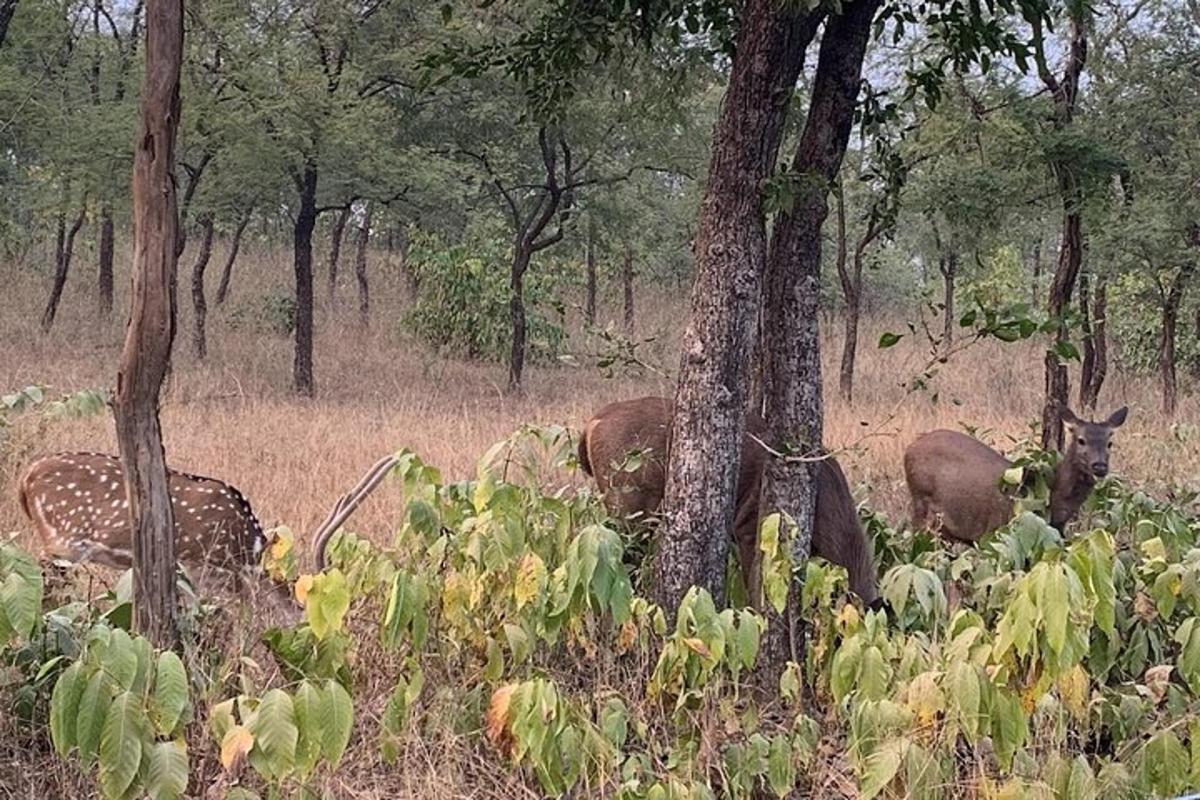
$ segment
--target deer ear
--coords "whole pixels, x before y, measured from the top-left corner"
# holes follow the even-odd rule
[[[1060,419],[1065,423],[1069,425],[1077,425],[1080,421],[1078,418],[1070,408],[1064,405],[1060,410]]]
[[[1120,427],[1126,420],[1128,413],[1128,408],[1123,406],[1117,410],[1107,419],[1105,423],[1108,427],[1113,428]]]

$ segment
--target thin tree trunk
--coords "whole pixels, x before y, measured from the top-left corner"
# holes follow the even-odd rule
[[[532,255],[524,249],[518,241],[514,248],[513,260],[510,273],[510,316],[512,331],[512,337],[509,364],[509,376],[508,391],[515,393],[521,392],[527,333],[527,322],[523,294],[523,279]]]
[[[251,216],[251,211],[247,210],[240,215],[234,233],[226,260],[224,264],[216,297],[216,305],[221,306],[228,296],[233,268],[240,250],[242,238]]]
[[[336,292],[339,261],[343,235],[351,213],[351,207],[348,205],[339,212],[335,219],[331,235],[331,243],[328,264],[328,292],[331,300],[336,300]]]
[[[407,228],[402,225],[396,232],[397,250],[400,260],[400,268],[405,280],[405,284],[409,300],[415,301],[420,285],[419,278],[409,259],[409,242]]]
[[[1096,361],[1096,352],[1093,327],[1091,317],[1091,308],[1090,277],[1087,269],[1081,269],[1078,279],[1078,299],[1081,328],[1081,357],[1079,387],[1079,403],[1083,411],[1094,411],[1096,398],[1090,394],[1093,386]]]
[[[299,205],[293,229],[294,265],[296,304],[295,349],[293,371],[294,389],[300,396],[315,397],[315,384],[313,372],[313,258],[312,237],[317,218],[316,199],[318,172],[314,161],[307,160],[298,181]]]
[[[15,13],[18,0],[0,0],[0,46],[3,46],[11,20]]]
[[[823,449],[823,411],[819,317],[821,230],[828,213],[828,189],[840,170],[850,134],[871,24],[881,0],[858,0],[827,20],[824,31],[805,125],[791,169],[794,174],[812,176],[791,212],[780,215],[773,230],[766,274],[766,413],[768,441],[785,453],[816,453]],[[797,526],[790,548],[795,574],[801,576],[810,552],[817,491],[813,463],[771,458],[764,469],[760,508],[764,514],[779,512],[788,516]],[[797,631],[801,621],[799,580],[790,582],[786,607],[782,614],[768,604],[765,610],[768,627],[763,639],[755,681],[761,692],[774,697],[788,660],[803,664],[803,643]]]
[[[102,316],[106,318],[111,314],[113,306],[114,282],[114,254],[115,249],[114,224],[111,208],[108,203],[103,202],[100,210],[98,291],[99,301],[99,309]]]
[[[588,228],[585,249],[586,283],[585,305],[584,314],[587,325],[594,326],[596,322],[596,304],[597,282],[595,246],[595,223],[589,214]]]
[[[174,274],[177,267],[177,210],[175,206],[175,140],[180,111],[179,92],[183,34],[182,0],[160,0],[147,6],[146,69],[142,94],[140,131],[136,141],[133,180],[134,255],[132,273],[132,302],[113,405],[133,535],[134,619],[136,629],[160,649],[178,646],[175,594],[176,547],[164,449],[158,413],[159,393],[167,370],[175,328]]]
[[[1040,239],[1034,243],[1033,250],[1033,260],[1031,294],[1031,302],[1035,307],[1041,294],[1040,282],[1041,284],[1042,262],[1042,243]]]
[[[355,268],[358,288],[360,320],[363,327],[369,326],[370,309],[367,256],[373,210],[373,203],[367,202],[364,213],[363,223],[360,227],[357,240]]]
[[[61,247],[56,247],[56,266],[50,295],[41,320],[41,329],[45,334],[50,331],[54,323],[59,305],[68,277],[72,257],[75,238],[83,224],[86,214],[86,203],[82,203],[76,218],[64,237],[60,236]],[[60,234],[62,221],[60,216]]]
[[[623,295],[623,317],[626,336],[633,336],[635,328],[634,281],[634,256],[632,246],[627,243],[624,249],[624,255],[622,271]]]
[[[1095,350],[1095,359],[1088,399],[1091,408],[1095,408],[1100,393],[1107,376],[1107,280],[1102,274],[1097,281],[1093,300],[1092,321],[1093,338]]]
[[[845,333],[839,379],[839,388],[841,396],[848,404],[852,403],[854,366],[855,362],[859,315],[858,298],[856,283],[847,270],[847,238],[844,193],[841,184],[837,183],[833,187],[835,202],[837,229],[836,237],[837,247],[835,264],[846,307],[845,314]],[[861,264],[861,259],[856,251],[857,269]]]
[[[943,324],[942,353],[948,353],[953,346],[956,314],[955,309],[956,280],[958,269],[958,252],[951,250],[939,265],[943,280]]]
[[[214,236],[214,216],[210,213],[206,213],[201,220],[202,234],[200,249],[192,271],[191,290],[194,313],[193,345],[194,353],[199,360],[204,360],[207,355],[206,326],[207,316],[207,305],[204,282],[206,269],[211,256]]]
[[[186,177],[183,194],[179,204],[179,218],[177,230],[176,259],[181,256],[186,246],[187,234],[187,224],[190,208],[206,169],[212,159],[213,155],[211,151],[205,151],[195,168],[185,168]]]
[[[1162,404],[1164,416],[1173,417],[1177,409],[1178,397],[1176,361],[1176,350],[1178,315],[1182,301],[1195,266],[1189,261],[1180,270],[1174,280],[1162,306],[1162,327],[1159,352],[1159,365],[1162,389]]]
[[[714,131],[712,153],[695,242],[695,274],[675,399],[671,449],[662,506],[664,521],[660,534],[654,581],[656,602],[671,615],[693,585],[707,589],[717,603],[724,601],[725,573],[748,397],[751,357],[757,335],[757,316],[767,255],[762,186],[774,170],[789,100],[808,44],[814,35],[819,16],[773,0],[747,0],[741,7],[736,47],[727,89]]]

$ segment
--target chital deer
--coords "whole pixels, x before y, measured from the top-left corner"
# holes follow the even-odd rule
[[[662,501],[665,484],[665,466],[669,451],[669,432],[673,403],[667,398],[650,396],[612,403],[598,410],[586,425],[580,441],[578,455],[583,470],[594,477],[610,512],[622,516],[640,515],[644,517],[656,513]],[[850,489],[840,465],[832,457],[817,461],[815,522],[812,539],[812,553],[849,570],[851,588],[867,605],[876,606],[879,601],[872,547],[859,522]],[[747,434],[742,444],[740,470],[737,485],[734,536],[745,581],[752,597],[758,597],[761,561],[758,548],[759,492],[767,451],[757,439],[767,431],[765,421],[753,414],[747,420]],[[628,454],[641,451],[639,463],[630,463]]]
[[[1007,523],[1013,517],[1014,501],[1001,490],[1003,473],[1014,465],[1011,461],[972,437],[956,431],[936,430],[922,435],[907,448],[904,458],[905,475],[912,501],[914,525],[939,532],[956,540],[972,543]],[[1102,422],[1083,421],[1067,408],[1061,412],[1068,444],[1053,477],[1050,499],[1050,524],[1062,532],[1091,493],[1096,481],[1108,474],[1112,432],[1126,421],[1128,410],[1123,406]]]

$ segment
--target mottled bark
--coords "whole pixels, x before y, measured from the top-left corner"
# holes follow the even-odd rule
[[[146,18],[146,67],[143,82],[140,129],[134,153],[132,303],[113,404],[122,466],[124,470],[134,548],[134,621],[136,629],[159,649],[178,646],[175,594],[176,547],[164,449],[158,411],[160,389],[167,370],[175,331],[175,273],[177,266],[177,211],[175,201],[175,142],[181,107],[179,93],[183,37],[182,0],[160,0],[148,6]]]
[[[47,334],[52,328],[68,277],[76,237],[84,222],[86,215],[86,204],[81,204],[79,212],[69,230],[64,231],[64,221],[60,214],[58,233],[56,244],[56,262],[51,291],[41,319],[41,331]]]
[[[301,174],[296,177],[299,203],[293,228],[294,267],[296,309],[295,346],[293,370],[293,388],[300,396],[315,397],[315,382],[313,372],[313,251],[312,238],[317,218],[316,199],[318,172],[315,163],[306,160]]]
[[[220,307],[225,301],[229,292],[233,268],[239,254],[243,236],[250,219],[251,211],[247,210],[240,215],[230,245],[230,249],[224,264],[216,297],[216,304]]]
[[[658,550],[655,568],[655,600],[671,614],[692,586],[707,588],[717,602],[723,602],[728,547],[734,516],[734,493],[749,390],[749,375],[767,248],[763,200],[765,182],[774,170],[788,104],[807,46],[816,30],[816,16],[770,0],[749,0],[743,5],[728,86],[715,127],[710,164],[695,242],[695,273],[687,327],[684,332]]]
[[[622,269],[623,301],[623,318],[626,335],[632,336],[635,329],[634,270],[634,255],[632,246],[627,243],[625,247]]]
[[[114,282],[114,265],[115,247],[114,224],[111,208],[106,201],[101,205],[99,223],[98,262],[98,299],[101,316],[107,318],[111,313],[113,306]]]
[[[826,22],[805,125],[791,169],[803,178],[803,190],[791,212],[780,215],[773,232],[766,271],[765,401],[768,441],[784,453],[817,454],[823,450],[823,408],[818,307],[820,290],[821,230],[828,213],[828,190],[840,170],[850,134],[871,24],[881,0],[856,0]],[[769,458],[764,472],[760,506],[763,513],[782,512],[797,524],[790,551],[799,576],[810,553],[816,501],[815,469],[811,462]],[[783,615],[768,605],[765,611],[768,622],[755,681],[764,694],[774,695],[788,660],[803,664],[798,581],[793,580]]]
[[[191,291],[193,306],[193,350],[198,360],[204,360],[207,355],[206,323],[207,319],[207,303],[205,289],[205,274],[212,253],[214,234],[214,216],[210,213],[204,215],[201,221],[202,237],[199,251],[191,276]]]
[[[531,255],[519,242],[515,246],[510,272],[510,317],[512,334],[509,364],[509,374],[508,391],[519,392],[521,388],[527,337],[527,322],[523,291],[523,279],[530,263]]]
[[[355,270],[358,289],[360,322],[365,327],[369,324],[370,314],[370,305],[367,257],[373,210],[373,205],[369,201],[365,207],[363,220],[358,232],[356,247]]]

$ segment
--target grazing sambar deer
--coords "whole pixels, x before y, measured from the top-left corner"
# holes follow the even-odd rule
[[[611,403],[597,411],[585,426],[577,452],[583,470],[594,477],[608,509],[613,515],[646,517],[659,511],[664,492],[673,401],[663,397],[650,396]],[[870,607],[880,606],[872,548],[860,523],[847,480],[839,464],[830,457],[816,462],[816,505],[811,547],[813,554],[848,569],[851,589]],[[767,451],[757,439],[766,433],[766,422],[756,414],[750,414],[741,450],[741,463],[737,482],[734,537],[746,586],[752,598],[758,597],[761,562],[758,546],[759,492]],[[639,454],[638,460],[630,459],[630,454]]]
[[[1001,490],[1003,472],[1014,466],[1012,462],[976,439],[956,431],[936,430],[922,435],[907,448],[904,457],[905,476],[912,502],[913,524],[919,528],[939,531],[950,538],[974,544],[986,534],[1006,524],[1013,516],[1015,501]],[[1083,421],[1067,408],[1061,412],[1068,444],[1053,477],[1050,498],[1050,524],[1061,532],[1091,494],[1097,480],[1108,474],[1112,432],[1126,421],[1128,407],[1122,407],[1102,422]]]

